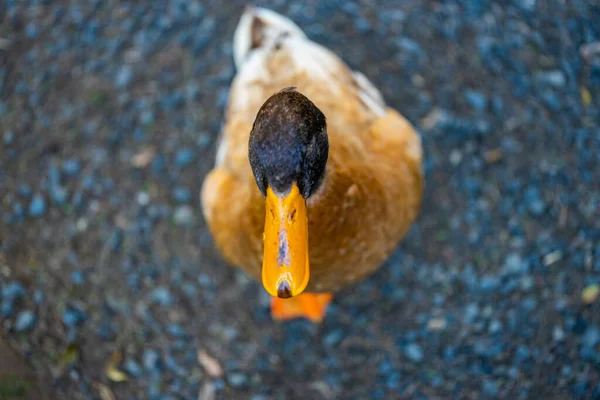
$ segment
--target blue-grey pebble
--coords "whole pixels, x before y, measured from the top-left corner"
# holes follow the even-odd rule
[[[36,193],[33,197],[29,205],[28,211],[30,216],[35,217],[39,217],[43,215],[46,211],[47,206],[45,198],[40,194]]]
[[[28,310],[20,311],[15,320],[14,327],[15,331],[20,332],[24,332],[30,330],[35,326],[36,320],[36,316],[32,311]]]
[[[420,362],[424,359],[424,355],[422,347],[418,344],[414,343],[411,343],[406,346],[404,353],[411,361],[416,362]]]

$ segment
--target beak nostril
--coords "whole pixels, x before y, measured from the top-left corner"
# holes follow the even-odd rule
[[[290,284],[287,280],[283,279],[285,280],[280,281],[277,288],[277,294],[279,298],[283,298],[284,299],[292,297],[291,289]]]
[[[294,223],[295,221],[296,213],[296,209],[293,209],[289,214],[288,219],[290,223]]]

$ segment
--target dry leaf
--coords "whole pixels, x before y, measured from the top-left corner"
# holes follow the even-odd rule
[[[198,395],[198,400],[213,400],[216,398],[215,393],[215,385],[210,382],[206,382],[201,388]]]
[[[65,351],[61,356],[59,360],[60,365],[61,364],[73,364],[79,361],[79,347],[76,343],[72,343],[67,346],[67,347]]]
[[[199,350],[197,358],[199,363],[205,370],[207,374],[211,377],[215,378],[219,378],[223,376],[223,371],[218,361],[203,350]]]
[[[152,147],[148,147],[140,152],[134,156],[131,161],[133,166],[138,167],[136,168],[141,168],[145,167],[150,164],[154,157],[156,153],[155,149]]]
[[[446,118],[446,114],[442,110],[438,108],[433,108],[421,121],[421,125],[423,129],[428,130],[432,129],[436,126]]]
[[[582,293],[582,301],[586,304],[590,304],[594,302],[600,294],[600,285],[596,284],[592,285],[590,285],[585,288]]]
[[[484,157],[487,163],[492,164],[502,160],[503,156],[503,153],[501,149],[494,149],[486,152],[485,151]]]
[[[586,107],[590,105],[592,101],[592,96],[590,92],[587,88],[582,86],[581,89],[581,97],[583,105]]]
[[[78,363],[80,358],[80,351],[79,347],[76,343],[72,343],[67,346],[65,350],[59,357],[56,365],[52,367],[52,373],[55,378],[61,377],[66,373]]]
[[[110,365],[107,369],[106,374],[109,379],[110,380],[114,382],[122,382],[127,381],[128,378],[126,374],[119,370],[111,366]]]
[[[98,391],[101,399],[104,400],[116,400],[116,398],[114,394],[110,388],[105,385],[96,382],[94,385]]]
[[[106,374],[109,380],[116,382],[125,382],[128,378],[126,374],[118,369],[117,367],[121,360],[121,355],[116,351],[111,357],[107,365],[106,370]]]

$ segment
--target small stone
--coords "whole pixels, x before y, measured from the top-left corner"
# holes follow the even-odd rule
[[[263,395],[252,395],[254,396],[250,397],[250,400],[268,400],[269,398],[267,396]],[[324,389],[324,392],[329,390],[327,385],[327,387],[328,388]],[[326,385],[325,383],[322,384]]]
[[[163,305],[167,305],[171,304],[172,298],[171,300],[171,295],[168,289],[164,287],[157,287],[151,292],[150,297],[153,302]]]
[[[65,324],[70,327],[74,327],[80,325],[88,319],[87,314],[75,307],[68,306],[66,310],[63,312],[62,319]]]
[[[10,131],[6,131],[3,135],[3,140],[6,145],[8,145],[12,144],[15,138],[15,136],[14,132]],[[1,116],[1,112],[0,114]]]
[[[406,347],[404,352],[407,357],[411,360],[415,362],[420,362],[423,360],[424,356],[422,348],[419,344],[413,343],[412,343],[407,346]]]
[[[152,161],[156,155],[156,151],[154,147],[147,147],[142,150],[133,156],[131,162],[135,167],[139,168],[143,168],[149,165]]]
[[[143,110],[140,114],[139,121],[140,121],[142,125],[146,125],[146,126],[150,125],[155,122],[154,121],[154,114],[152,110]]]
[[[544,201],[541,196],[538,189],[535,187],[528,187],[525,192],[525,198],[526,204],[530,212],[535,216],[541,216],[545,210],[546,206]]]
[[[160,359],[159,353],[152,349],[146,349],[143,354],[143,362],[144,368],[148,371],[153,371],[158,368]]]
[[[132,67],[128,65],[123,65],[118,71],[115,77],[115,85],[119,88],[124,88],[128,86],[131,82],[133,78],[133,71]]]
[[[1,297],[3,301],[8,301],[12,302],[18,298],[22,298],[26,295],[25,289],[21,283],[16,281],[12,281],[2,286]]]
[[[344,333],[341,329],[336,329],[329,333],[324,337],[323,342],[326,346],[331,347],[335,347],[340,341],[343,337]]]
[[[185,96],[186,99],[191,101],[193,100],[197,100],[199,96],[200,92],[200,88],[198,84],[193,82],[187,84],[184,90]]]
[[[40,304],[44,301],[44,295],[42,291],[38,289],[34,292],[33,299],[33,301],[37,304],[39,305]]]
[[[368,32],[370,28],[370,24],[368,20],[364,18],[359,16],[360,17],[355,18],[355,26],[360,33],[364,34]]]
[[[530,358],[531,354],[530,350],[525,346],[523,345],[519,345],[515,353],[515,360],[520,363]]]
[[[38,193],[34,195],[30,203],[28,211],[29,211],[29,215],[33,217],[37,217],[41,216],[45,213],[46,209],[46,201],[42,195]]]
[[[13,215],[19,219],[20,221],[25,215],[25,211],[23,206],[18,202],[14,202],[13,205]]]
[[[594,348],[600,341],[600,329],[596,326],[588,326],[588,327],[584,334],[582,342],[584,346],[590,348]]]
[[[167,332],[172,336],[177,338],[181,338],[186,336],[187,335],[183,328],[182,329],[181,325],[175,324],[171,324],[167,326]]]
[[[14,305],[12,303],[6,302],[2,302],[0,306],[0,316],[5,319],[9,317],[13,314],[14,309]]]
[[[50,188],[50,195],[54,204],[61,206],[65,204],[68,197],[68,193],[65,187],[64,187],[60,185],[52,185]]]
[[[129,358],[127,359],[126,359],[123,365],[123,369],[130,375],[134,377],[138,377],[142,376],[143,372],[143,371],[141,367],[136,360]]]
[[[28,23],[30,24],[27,24],[25,32],[28,39],[34,39],[38,36],[39,32],[39,28],[36,24],[32,23]]]
[[[192,1],[188,3],[187,8],[189,15],[193,17],[194,18],[198,18],[202,17],[204,13],[204,9],[202,5],[201,5],[199,1]]]
[[[502,330],[502,324],[500,321],[496,320],[492,320],[488,328],[489,333],[492,334],[500,333]]]
[[[191,199],[191,193],[189,189],[185,188],[186,187],[177,186],[173,191],[172,195],[175,201],[179,203],[188,203]]]
[[[79,160],[72,158],[63,162],[62,167],[63,172],[68,176],[73,177],[77,175],[80,171],[81,169],[81,165],[79,161]]]
[[[498,393],[498,388],[497,383],[493,381],[486,378],[483,382],[482,389],[485,395],[491,397],[496,397]]]
[[[546,254],[543,258],[543,264],[548,267],[557,262],[562,258],[562,254],[561,251],[557,250]]]
[[[227,379],[231,386],[235,388],[240,388],[246,386],[248,382],[248,378],[245,374],[238,372],[233,372],[228,375]]]
[[[500,283],[500,279],[495,276],[490,275],[486,275],[481,278],[480,285],[480,289],[484,292],[492,292],[499,287]]]
[[[18,191],[20,196],[25,197],[23,198],[28,198],[31,196],[32,192],[32,191],[29,185],[25,184],[21,184],[23,185],[20,185]]]
[[[190,206],[185,205],[176,207],[173,215],[173,219],[176,225],[189,225],[193,222],[194,218],[194,214],[193,210]]]
[[[428,330],[433,331],[440,331],[445,329],[447,324],[446,319],[442,318],[433,318],[428,321],[428,325],[427,326]]]
[[[210,135],[206,134],[200,134],[197,139],[196,144],[202,149],[207,149],[209,146],[211,142],[211,138]]]
[[[138,204],[143,207],[148,205],[150,201],[150,197],[148,193],[144,191],[140,191],[142,192],[138,192],[136,198]]]
[[[518,0],[517,2],[516,0],[516,4],[524,9],[524,10],[529,11],[534,11],[534,10],[536,7],[537,0]]]
[[[48,172],[48,177],[49,181],[51,184],[56,185],[60,184],[61,180],[61,171],[55,166],[53,165],[49,167]]]
[[[474,303],[469,303],[465,309],[465,313],[464,320],[465,318],[465,323],[470,324],[474,323],[477,318],[479,315],[480,311],[478,306]]]
[[[487,100],[486,96],[482,93],[478,91],[473,90],[469,90],[464,94],[467,100],[475,110],[479,112],[484,111],[487,105]]]
[[[14,326],[15,331],[20,332],[24,332],[29,330],[33,328],[36,322],[36,318],[33,312],[28,310],[24,310],[19,313],[16,318]]]
[[[561,326],[555,326],[553,329],[553,340],[557,342],[561,342],[565,340],[565,333]]]
[[[551,71],[542,72],[535,75],[538,81],[558,87],[564,87],[566,83],[566,79],[564,73],[559,70],[555,70]]]
[[[191,164],[194,159],[194,152],[190,149],[185,148],[178,151],[175,158],[175,162],[177,166],[182,167],[186,166],[190,164]]]
[[[455,149],[451,151],[449,159],[450,163],[454,166],[455,166],[459,165],[462,159],[462,154],[459,150]]]
[[[73,284],[77,285],[81,285],[83,284],[85,280],[84,275],[82,271],[74,271],[71,275],[71,280]]]
[[[505,259],[504,266],[504,272],[510,274],[519,274],[523,273],[527,271],[527,266],[526,261],[522,259],[520,255],[516,253],[509,253]]]
[[[523,291],[527,291],[531,289],[534,285],[534,280],[531,276],[527,275],[522,277],[520,282],[521,286],[521,288]]]

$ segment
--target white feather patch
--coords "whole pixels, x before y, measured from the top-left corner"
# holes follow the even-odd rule
[[[240,69],[251,52],[257,49],[252,49],[252,44],[253,26],[256,18],[258,18],[262,24],[262,30],[261,35],[263,39],[258,48],[271,46],[275,39],[286,33],[293,36],[305,37],[304,32],[294,23],[289,19],[271,10],[257,7],[247,7],[240,20],[234,34],[233,47],[235,67]]]

